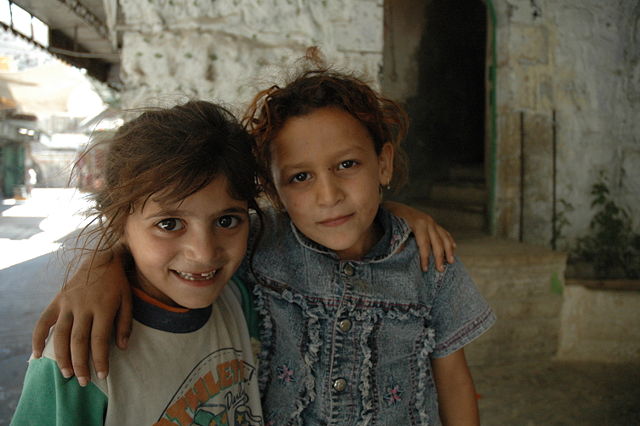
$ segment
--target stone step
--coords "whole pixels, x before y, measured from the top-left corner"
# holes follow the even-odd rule
[[[478,164],[474,165],[454,165],[449,168],[449,179],[453,181],[463,181],[484,183],[485,179],[485,172],[483,164]]]
[[[462,233],[467,233],[471,231],[481,232],[485,227],[485,218],[484,205],[449,203],[435,203],[431,201],[423,200],[409,202],[410,205],[429,214],[442,226],[448,230],[453,234]]]
[[[435,205],[442,203],[451,203],[463,205],[476,206],[484,207],[487,202],[487,192],[484,183],[468,182],[456,182],[450,181],[435,183],[432,187],[429,194],[429,200]]]
[[[458,246],[457,253],[484,296],[496,312],[498,320],[492,329],[464,349],[470,365],[491,365],[539,359],[550,359],[557,353],[561,311],[563,300],[564,274],[566,266],[566,254],[553,251],[544,247],[521,243],[514,241],[485,236],[461,239],[457,241]]]

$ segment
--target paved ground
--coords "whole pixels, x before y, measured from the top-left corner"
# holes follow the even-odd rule
[[[8,425],[19,396],[26,364],[30,351],[30,333],[37,316],[58,290],[64,274],[63,260],[55,253],[49,253],[58,247],[60,239],[74,230],[79,225],[79,218],[72,215],[84,204],[69,190],[42,189],[34,191],[34,198],[21,205],[0,207],[0,329],[0,425]],[[479,402],[483,425],[640,425],[640,365],[610,365],[595,363],[555,363],[543,360],[537,363],[523,363],[507,366],[475,367],[473,373],[478,391],[481,395]]]
[[[34,189],[32,199],[16,205],[6,199],[0,206],[0,313],[0,425],[8,424],[19,396],[30,350],[31,329],[40,313],[60,287],[65,273],[64,251],[59,250],[61,240],[77,228],[82,219],[76,213],[87,205],[73,189]]]
[[[481,395],[479,402],[482,424],[487,426],[520,425],[524,426],[541,425],[593,426],[616,425],[625,426],[640,425],[640,365],[623,365],[595,363],[566,363],[544,361],[537,363],[523,363],[507,366],[498,366],[475,368],[473,372],[477,390]]]

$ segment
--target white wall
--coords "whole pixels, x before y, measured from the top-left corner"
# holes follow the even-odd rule
[[[319,45],[331,62],[367,73],[376,83],[382,60],[383,16],[382,0],[286,0],[201,0],[179,1],[119,0],[125,19],[122,64],[125,93],[123,97],[125,106],[147,104],[160,98],[173,97],[180,94],[238,105],[247,102],[259,89],[268,87],[274,80],[274,75],[283,77],[283,66],[302,56],[308,46]]]

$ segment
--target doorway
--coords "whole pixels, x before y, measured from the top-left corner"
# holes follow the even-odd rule
[[[457,227],[485,228],[486,193],[485,176],[485,124],[487,12],[485,3],[480,0],[430,0],[425,2],[417,0],[387,0],[385,11],[395,17],[385,16],[386,33],[392,32],[392,38],[385,33],[385,43],[392,39],[398,45],[414,43],[413,58],[400,59],[417,69],[412,93],[405,93],[404,103],[411,121],[405,147],[409,157],[410,183],[400,199],[415,204],[421,204],[446,226],[452,215],[448,212],[435,212],[436,208],[477,215],[471,223],[450,225]],[[399,64],[398,53],[403,49],[395,47],[395,56],[385,44],[385,68],[388,60]],[[423,14],[420,24],[416,26],[412,12]],[[445,218],[441,221],[439,215]]]

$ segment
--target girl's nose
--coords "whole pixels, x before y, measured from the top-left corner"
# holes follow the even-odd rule
[[[319,205],[325,205],[330,206],[334,205],[343,199],[343,192],[339,184],[333,176],[325,176],[318,179],[316,189],[317,201]]]
[[[215,260],[219,248],[215,238],[211,232],[193,230],[188,237],[185,238],[185,243],[184,248],[187,259],[194,262],[201,263],[205,266],[209,266]]]

